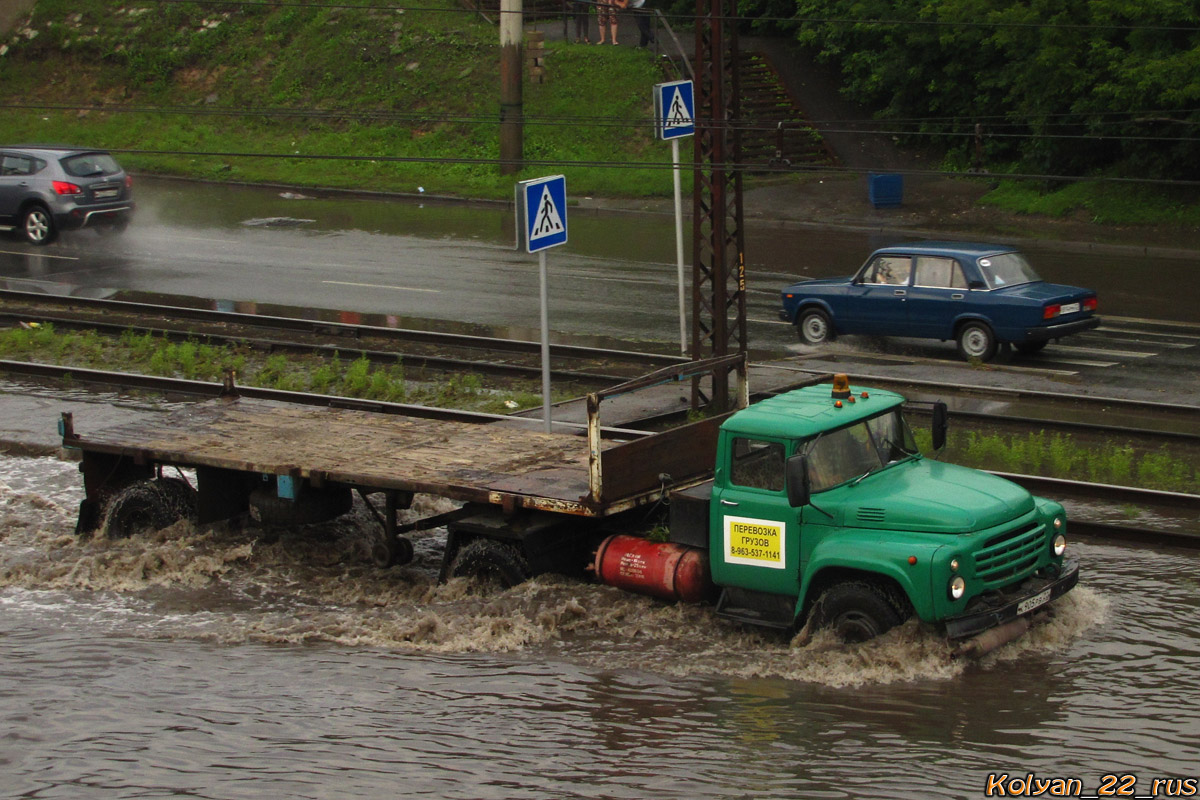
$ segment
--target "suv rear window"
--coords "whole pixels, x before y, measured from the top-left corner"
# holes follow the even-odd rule
[[[86,177],[110,175],[120,172],[120,167],[112,156],[106,153],[86,153],[62,158],[61,163],[65,172],[74,177]]]

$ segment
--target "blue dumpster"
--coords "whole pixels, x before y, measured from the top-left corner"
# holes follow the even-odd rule
[[[899,174],[883,174],[869,173],[869,199],[874,208],[896,207],[901,205],[903,196],[903,176]]]

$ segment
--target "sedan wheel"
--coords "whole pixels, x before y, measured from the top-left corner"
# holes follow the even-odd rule
[[[975,359],[984,362],[990,361],[994,356],[997,350],[997,344],[994,334],[984,323],[972,322],[963,325],[958,334],[957,339],[958,353],[965,359],[969,361]]]
[[[802,312],[796,324],[799,337],[802,342],[812,345],[821,344],[831,340],[833,336],[829,316],[820,309],[809,309]]]
[[[42,245],[47,244],[54,239],[55,235],[53,220],[48,211],[44,207],[36,206],[27,210],[23,215],[21,229],[26,241],[34,245]]]

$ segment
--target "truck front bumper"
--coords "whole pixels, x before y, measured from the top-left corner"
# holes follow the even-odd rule
[[[1053,578],[1030,578],[1017,587],[998,596],[984,601],[983,607],[977,607],[963,614],[945,620],[946,635],[950,639],[958,639],[973,636],[986,630],[1002,625],[1045,606],[1072,589],[1078,583],[1079,567],[1077,560],[1065,560],[1058,576]]]

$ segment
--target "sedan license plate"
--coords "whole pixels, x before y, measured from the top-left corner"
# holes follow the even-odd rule
[[[108,188],[106,189],[99,189],[93,192],[96,199],[108,199],[118,197],[118,189],[114,188]],[[1078,307],[1076,303],[1076,311]]]
[[[1051,596],[1051,589],[1046,589],[1038,594],[1022,601],[1018,605],[1016,614],[1021,615],[1027,613],[1043,605],[1049,601]]]
[[[1061,315],[1069,314],[1078,312],[1080,309],[1080,303],[1071,303],[1062,305],[1060,311]]]

